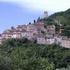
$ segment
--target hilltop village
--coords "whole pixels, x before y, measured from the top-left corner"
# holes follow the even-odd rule
[[[0,35],[0,44],[2,44],[2,42],[8,39],[12,39],[12,38],[14,39],[19,38],[17,39],[23,38],[27,38],[27,39],[32,41],[36,41],[37,44],[45,44],[49,45],[53,44],[57,44],[63,47],[70,48],[70,38],[68,38],[65,36],[61,36],[58,34],[56,34],[55,28],[57,27],[54,25],[47,25],[45,28],[45,23],[42,21],[37,21],[37,22],[26,24],[28,25],[19,25],[16,27],[11,27],[11,28],[6,30],[1,34]],[[61,33],[62,29],[60,29],[59,33]]]

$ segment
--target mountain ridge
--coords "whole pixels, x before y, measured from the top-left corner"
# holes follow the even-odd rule
[[[55,24],[54,20],[55,18],[58,22],[59,20],[61,24],[66,25],[70,25],[70,9],[69,9],[65,11],[57,12],[48,17],[49,18],[47,20],[51,19]]]

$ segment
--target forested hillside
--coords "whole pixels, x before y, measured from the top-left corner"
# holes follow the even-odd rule
[[[70,70],[69,68],[70,64],[70,49],[68,49],[61,47],[57,45],[39,45],[29,41],[30,40],[28,40],[24,38],[22,39],[11,39],[4,42],[3,41],[3,45],[1,45],[0,50],[0,70],[54,70],[62,68],[68,68],[65,70]]]
[[[68,9],[68,10],[60,12],[55,13],[48,17],[48,19],[44,18],[44,21],[48,24],[52,23],[56,24],[57,22],[57,24],[61,23],[63,25],[70,25],[70,9]]]

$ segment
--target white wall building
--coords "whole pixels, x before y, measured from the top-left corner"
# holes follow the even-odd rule
[[[70,39],[62,39],[61,42],[60,46],[61,44],[61,46],[66,48],[70,48]]]
[[[44,37],[38,37],[37,39],[37,43],[40,44],[46,44],[46,41]]]
[[[54,44],[55,42],[55,38],[47,38],[46,40],[46,44]]]
[[[10,32],[6,32],[8,31],[2,33],[2,38],[8,39],[12,38],[12,33]]]
[[[21,32],[17,31],[12,33],[12,38],[21,38],[22,36],[21,37]]]
[[[22,37],[25,37],[26,39],[27,35],[27,32],[23,32],[21,33]]]

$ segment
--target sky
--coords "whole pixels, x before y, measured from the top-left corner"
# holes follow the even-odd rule
[[[37,17],[42,16],[44,11],[48,11],[49,15],[56,12],[63,11],[64,11],[70,8],[70,0],[0,0],[0,34],[2,32],[6,29],[10,28],[11,26],[15,26],[19,25],[26,24],[33,21],[33,20],[39,18]]]

